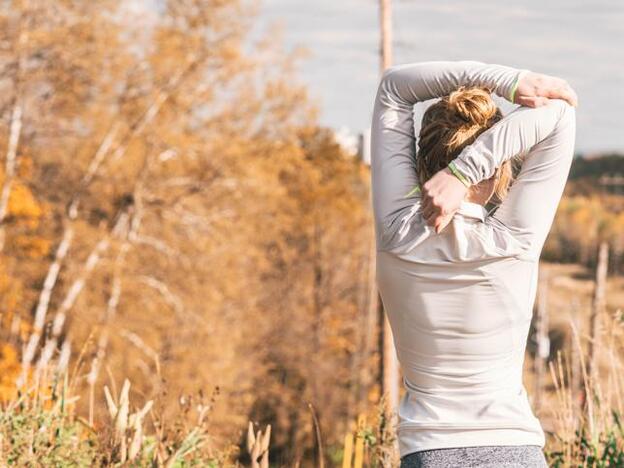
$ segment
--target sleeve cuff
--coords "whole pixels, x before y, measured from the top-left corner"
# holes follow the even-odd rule
[[[530,72],[530,70],[525,69],[521,69],[518,73],[510,88],[508,92],[505,96],[511,103],[514,103],[514,101],[519,82],[526,74]]]
[[[486,174],[482,173],[486,170],[475,162],[480,158],[476,151],[472,146],[468,146],[454,159],[448,164],[451,165],[467,180],[470,185],[475,185],[485,178]]]
[[[470,181],[466,178],[462,172],[457,168],[454,161],[451,161],[448,165],[449,170],[467,187],[470,187],[471,185]]]

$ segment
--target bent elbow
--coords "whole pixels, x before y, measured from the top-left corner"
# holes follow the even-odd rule
[[[395,94],[394,89],[395,87],[393,74],[397,66],[396,65],[387,68],[383,72],[379,82],[375,99],[376,105],[380,105],[385,107],[389,106],[397,100]]]
[[[390,66],[382,72],[379,84],[379,88],[386,92],[390,92],[390,90],[394,89],[397,83],[397,79],[396,72],[405,67],[399,64]]]
[[[564,152],[573,154],[576,136],[576,108],[563,99],[552,99],[548,105],[552,106],[556,108],[557,119],[552,137],[568,150]]]
[[[575,107],[570,104],[566,101],[562,99],[551,99],[550,101],[551,105],[556,106],[559,112],[559,121],[561,124],[566,123],[574,123],[576,120],[576,111]]]
[[[389,80],[391,75],[399,68],[400,68],[400,65],[392,65],[383,70],[381,77],[381,82],[387,81]]]

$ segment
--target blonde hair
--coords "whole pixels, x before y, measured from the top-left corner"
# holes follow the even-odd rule
[[[419,137],[417,155],[417,173],[421,186],[436,173],[446,167],[450,161],[459,155],[463,148],[474,142],[477,137],[501,119],[503,115],[492,98],[488,89],[477,87],[460,87],[429,107],[424,113]],[[494,175],[496,178],[494,194],[500,201],[506,196],[513,178],[512,163],[510,159],[497,168]]]

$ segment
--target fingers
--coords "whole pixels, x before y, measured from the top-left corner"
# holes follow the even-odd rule
[[[578,103],[578,99],[576,94],[566,81],[564,80],[557,79],[556,84],[554,84],[544,92],[544,96],[551,98],[557,98],[562,99],[568,102],[572,106],[576,107]]]
[[[444,218],[445,217],[430,207],[425,211],[423,211],[423,217],[429,226],[435,229],[436,233],[439,233],[441,229],[441,225]]]
[[[438,234],[449,224],[453,217],[454,211],[446,213],[443,206],[435,202],[435,198],[426,194],[424,195],[421,207],[423,217],[427,224],[435,230],[436,234]]]
[[[430,180],[423,185],[422,190],[422,213],[423,217],[429,225],[433,226],[433,222],[435,215],[435,209],[434,200],[432,194],[431,195],[432,181]]]
[[[571,105],[575,107],[578,105],[578,100],[575,93],[570,89],[563,89],[559,90],[554,90],[547,93],[549,97],[541,96],[522,96],[517,98],[516,102],[524,106],[536,108],[548,104],[549,98],[558,99],[563,99]]]
[[[427,224],[431,226],[435,225],[434,224],[435,217],[435,213],[428,211],[427,213],[423,212],[423,217]]]
[[[428,225],[436,229],[436,232],[440,232],[443,227],[442,225],[444,220],[448,215],[445,211],[443,206],[439,205],[432,196],[426,196],[423,201],[422,208],[422,213],[423,217]]]
[[[547,104],[549,99],[560,99],[564,100],[574,107],[578,106],[578,96],[566,80],[548,75],[541,74],[529,73],[520,81],[514,101],[515,103],[530,107],[539,107]]]
[[[435,209],[435,208],[432,203],[428,199],[427,202],[423,203],[423,217],[430,226],[434,226],[435,219],[438,214]]]
[[[536,108],[546,105],[549,101],[548,97],[538,96],[521,96],[517,99],[517,103],[524,106]]]
[[[452,214],[457,210],[467,191],[467,187],[451,172],[449,168],[444,168],[438,172],[426,182],[422,186],[422,203],[421,207],[423,219],[427,222],[428,225],[436,229],[439,233],[452,218]]]
[[[560,91],[560,97],[565,100],[571,105],[575,107],[579,106],[578,105],[578,98],[576,94],[572,88],[568,85],[566,84]]]
[[[434,225],[435,232],[438,234],[449,224],[452,218],[452,215],[447,215],[445,216],[440,216],[435,220]]]
[[[442,217],[440,216],[439,218],[438,216],[434,222],[434,229],[436,233],[439,233],[441,231],[442,227]]]

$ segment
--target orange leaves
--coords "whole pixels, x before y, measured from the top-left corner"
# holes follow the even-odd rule
[[[285,451],[292,448],[289,430],[302,452],[307,449],[306,430],[298,422],[302,392],[310,398],[312,387],[318,404],[332,414],[344,411],[352,369],[351,356],[359,350],[362,305],[367,298],[361,270],[368,252],[368,175],[333,142],[331,131],[318,129],[304,87],[297,84],[292,57],[285,57],[272,36],[260,49],[247,49],[248,6],[233,0],[166,2],[148,29],[135,29],[131,16],[113,20],[105,7],[85,2],[78,11],[67,5],[73,28],[50,25],[45,14],[36,20],[51,33],[35,37],[43,52],[32,62],[36,72],[24,74],[25,130],[9,202],[5,250],[7,275],[0,274],[0,309],[3,332],[13,327],[12,339],[19,342],[20,327],[31,326],[31,312],[41,311],[35,346],[50,342],[53,357],[60,351],[48,337],[48,326],[55,316],[77,344],[99,329],[109,330],[98,346],[102,369],[110,367],[112,380],[121,374],[136,379],[139,392],[155,392],[163,386],[151,363],[154,354],[161,356],[168,394],[217,381],[226,391],[214,415],[218,438],[237,428],[265,392],[281,413],[282,436],[273,438]],[[100,255],[95,247],[110,235],[110,242]],[[128,216],[129,235],[118,221]],[[32,160],[20,153],[31,150]]]
[[[37,227],[39,220],[43,216],[43,211],[41,206],[30,189],[20,182],[14,182],[9,200],[9,215],[18,221],[33,229]]]
[[[17,392],[15,382],[20,372],[21,368],[17,353],[13,346],[7,343],[0,344],[0,402],[5,402],[15,399]]]
[[[33,163],[31,158],[20,155],[17,171],[18,178],[13,180],[11,184],[8,202],[8,209],[6,221],[8,229],[7,243],[11,251],[21,256],[26,256],[32,258],[41,258],[48,255],[50,247],[50,241],[33,233],[40,228],[40,222],[46,214],[46,207],[39,200],[29,186],[27,178],[31,177],[33,170]],[[2,185],[4,178],[0,168],[0,186]]]
[[[42,237],[38,237],[16,236],[12,243],[12,247],[22,255],[27,256],[34,259],[46,257],[50,253],[51,245],[51,241]]]
[[[15,330],[11,330],[16,324],[20,324],[24,323],[15,321],[20,307],[23,303],[24,297],[22,283],[17,279],[12,277],[6,273],[4,266],[0,264],[0,333],[5,336],[14,331],[20,335],[21,329]]]
[[[8,217],[14,222],[29,229],[34,229],[38,227],[39,220],[45,213],[43,206],[32,191],[27,184],[27,179],[31,177],[33,169],[33,163],[32,158],[21,155],[18,159],[17,175],[17,179],[12,180],[8,204]],[[3,170],[0,166],[0,186],[2,186],[5,180]]]
[[[545,246],[546,251],[550,254],[576,261],[587,262],[595,252],[598,242],[605,240],[609,242],[616,254],[624,251],[624,238],[621,234],[624,230],[624,196],[612,195],[594,195],[592,196],[569,196],[562,199],[553,224],[553,228]]]

